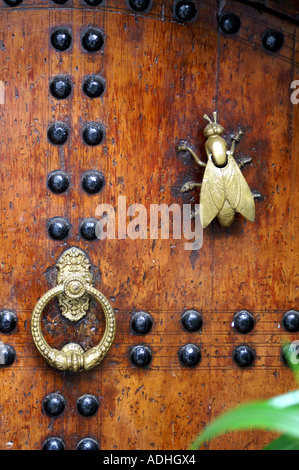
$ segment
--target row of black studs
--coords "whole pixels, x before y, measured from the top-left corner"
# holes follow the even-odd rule
[[[135,334],[142,335],[149,333],[153,325],[153,318],[148,312],[140,311],[133,314],[131,320],[131,332]],[[241,310],[234,315],[231,325],[238,333],[247,334],[251,332],[255,325],[255,320],[252,314],[246,310]],[[184,312],[181,316],[181,324],[183,329],[188,332],[197,332],[203,327],[203,316],[197,311],[192,309]],[[282,316],[282,325],[286,331],[294,333],[299,331],[299,312],[295,310],[289,310]]]
[[[22,3],[23,3],[23,0],[3,0],[8,6],[12,7],[16,7]],[[84,0],[84,2],[90,6],[98,6],[104,1],[102,0]],[[55,3],[59,5],[61,5],[65,4],[70,0],[51,0]]]
[[[178,352],[178,358],[181,365],[192,368],[197,366],[201,360],[201,349],[199,345],[192,343],[188,343],[181,347]],[[131,348],[130,355],[130,359],[133,365],[140,368],[146,368],[152,363],[152,352],[150,348],[142,343]],[[236,347],[233,352],[233,359],[238,366],[242,368],[250,367],[253,363],[255,358],[255,351],[248,344],[243,344]]]
[[[66,448],[65,442],[60,438],[54,436],[49,438],[43,443],[42,450],[48,451],[51,450],[65,450]],[[76,446],[76,450],[99,450],[99,445],[98,443],[95,439],[88,437],[80,440]]]
[[[56,417],[62,414],[66,407],[66,401],[64,397],[59,392],[55,392],[49,394],[43,399],[42,408],[43,413],[50,417]],[[98,399],[96,396],[89,394],[85,394],[78,398],[76,405],[77,410],[81,416],[90,417],[96,414],[99,408],[100,404]]]
[[[284,41],[284,36],[282,32],[275,30],[266,30],[261,36],[261,43],[263,47],[267,50],[271,52],[278,52],[283,45]],[[232,34],[236,34],[240,31],[241,23],[240,18],[235,14],[228,12],[219,16],[218,20],[220,29],[224,33],[232,35]]]
[[[172,8],[174,19],[181,22],[189,22],[194,20],[197,15],[197,9],[195,3],[190,0],[176,0],[174,3]],[[261,37],[261,45],[267,50],[273,52],[279,51],[283,45],[284,41],[284,37],[281,31],[274,30],[270,30],[263,33]],[[237,34],[241,25],[240,17],[235,14],[229,12],[225,12],[218,17],[219,26],[222,31],[227,34]],[[152,6],[152,0],[127,0],[128,5],[133,11],[141,13],[149,11]],[[84,0],[86,4],[93,7],[101,5],[104,0]],[[7,5],[14,7],[19,5],[23,0],[4,0]],[[52,0],[58,5],[66,4],[69,0]]]
[[[137,335],[145,335],[151,331],[153,324],[153,318],[149,313],[141,311],[133,314],[131,320],[131,332]],[[192,367],[198,365],[201,359],[201,352],[199,346],[189,343],[182,347],[179,351],[179,357],[180,361],[183,365]],[[150,348],[144,345],[136,345],[130,351],[130,357],[132,364],[138,367],[146,367],[151,363],[152,355]],[[201,314],[195,310],[186,310],[181,317],[181,324],[184,331],[193,332],[199,331],[202,327],[203,321]],[[253,328],[255,323],[252,315],[244,309],[235,315],[233,320],[232,325],[239,333],[248,334]],[[235,348],[233,355],[235,362],[241,367],[247,367],[253,364],[255,356],[254,350],[248,345],[241,344]],[[17,325],[17,315],[12,311],[4,309],[0,313],[0,332],[6,334],[13,332]],[[282,321],[282,325],[286,331],[294,333],[299,331],[299,312],[294,310],[289,310],[283,316]],[[4,359],[3,365],[11,365],[15,359],[15,350],[9,345],[2,346],[2,355]],[[282,351],[282,358],[285,363],[284,348]]]
[[[189,343],[180,348],[178,355],[181,364],[188,367],[195,367],[201,362],[201,350],[199,346],[193,343]],[[232,326],[238,333],[247,334],[251,332],[256,324],[253,315],[245,309],[235,314],[233,319]],[[130,352],[130,357],[132,364],[138,367],[144,368],[149,366],[152,360],[152,352],[150,348],[142,343],[133,347]],[[141,311],[134,314],[131,319],[131,331],[136,334],[144,335],[150,332],[153,324],[153,318],[146,312]],[[241,344],[236,347],[233,352],[233,358],[236,364],[242,368],[250,367],[253,363],[255,359],[255,352],[253,348],[246,344]],[[181,324],[183,329],[188,332],[195,332],[200,330],[203,325],[203,318],[199,312],[195,310],[187,310],[181,316]],[[294,333],[299,331],[299,311],[291,310],[284,314],[282,320],[282,324],[286,331]],[[282,348],[282,360],[287,364],[284,353],[286,349]]]
[[[86,51],[93,53],[99,51],[103,47],[104,41],[104,37],[101,31],[96,28],[88,28],[84,33],[82,37],[82,45]],[[50,91],[53,97],[60,100],[68,98],[71,94],[72,88],[71,82],[68,76],[64,75],[60,75],[53,78],[50,84]],[[89,194],[95,194],[102,190],[105,183],[104,176],[99,172],[95,170],[91,170],[84,173],[81,183],[84,190]],[[54,217],[48,223],[47,232],[53,240],[63,240],[68,237],[70,230],[70,225],[66,218],[60,217]],[[106,85],[104,79],[98,75],[90,75],[83,80],[83,91],[90,98],[98,98],[103,94]],[[102,143],[104,136],[104,129],[100,123],[93,123],[89,122],[84,127],[82,133],[83,140],[87,145],[94,146]],[[68,190],[69,184],[69,178],[67,174],[60,170],[55,170],[47,178],[48,187],[54,194],[60,194]],[[47,134],[50,142],[55,145],[62,145],[66,143],[69,133],[69,129],[65,123],[56,121],[49,126]],[[71,46],[72,40],[71,32],[66,28],[57,28],[51,34],[51,44],[56,50],[65,51]],[[92,241],[96,240],[97,236],[96,232],[97,222],[96,218],[87,218],[80,223],[79,231],[80,235],[86,240]]]
[[[82,187],[85,191],[87,193],[91,195],[95,194],[101,191],[105,184],[104,176],[98,170],[89,170],[83,174],[81,182]],[[69,188],[70,180],[69,176],[64,172],[60,170],[53,170],[48,177],[48,187],[54,194],[62,194]],[[51,237],[56,240],[62,240],[68,237],[70,230],[70,225],[66,218],[60,217],[53,217],[48,223],[48,232]],[[92,241],[97,239],[96,228],[98,220],[94,218],[87,218],[81,222],[79,229],[80,235],[86,240]]]
[[[64,240],[70,235],[71,225],[66,218],[57,216],[58,217],[54,217],[48,221],[47,228],[49,236],[54,240]],[[97,233],[97,228],[98,220],[92,217],[88,217],[81,222],[79,226],[79,233],[81,237],[88,241],[93,241],[98,238]]]
[[[102,190],[105,183],[103,175],[99,171],[92,170],[84,173],[81,182],[82,188],[89,194],[95,194]],[[67,76],[62,75],[54,77],[50,84],[50,92],[55,99],[64,99],[70,96],[72,89],[70,80]],[[64,397],[56,392],[44,398],[43,403],[43,411],[49,416],[54,417],[59,415],[64,411],[66,404]],[[64,193],[69,187],[70,180],[68,175],[60,170],[54,170],[48,177],[47,183],[50,190],[56,194]],[[83,80],[83,90],[86,95],[91,98],[99,97],[105,90],[105,81],[99,75],[91,75]],[[55,217],[48,222],[48,233],[54,239],[61,240],[68,236],[70,228],[68,221],[61,217]],[[95,52],[101,49],[104,42],[102,33],[90,27],[82,37],[82,45],[89,52]],[[95,396],[87,394],[77,399],[77,410],[83,416],[93,416],[99,408],[99,401]],[[103,140],[103,129],[98,123],[88,123],[83,130],[83,140],[89,145],[98,145]],[[51,42],[54,48],[60,51],[68,50],[72,39],[70,31],[63,29],[58,29],[51,33]],[[66,142],[68,135],[68,130],[64,123],[54,123],[48,129],[48,138],[52,144],[61,145]],[[90,240],[96,238],[95,229],[96,220],[86,219],[81,223],[79,231],[82,237]],[[65,444],[62,439],[55,437],[50,437],[43,443],[42,450],[65,450]],[[98,450],[98,443],[93,439],[88,437],[80,440],[77,446],[77,450]]]
[[[68,98],[71,94],[72,90],[72,85],[69,77],[65,75],[58,75],[51,81],[50,86],[50,91],[53,97],[59,100]],[[97,98],[101,96],[105,90],[106,85],[104,79],[100,76],[96,74],[85,77],[82,88],[83,92],[90,98]]]
[[[60,100],[68,98],[73,90],[69,77],[62,75],[54,77],[50,84],[50,91],[53,97]],[[85,173],[82,178],[82,187],[89,194],[98,193],[103,188],[105,181],[103,175],[94,169]],[[99,98],[105,90],[105,81],[98,75],[92,75],[84,78],[82,90],[90,98]],[[48,177],[48,187],[54,194],[61,194],[69,189],[69,176],[64,172],[56,169]],[[89,52],[97,52],[102,48],[104,41],[102,33],[94,28],[89,28],[82,37],[82,46]],[[53,217],[48,224],[48,232],[51,238],[58,240],[64,239],[69,235],[70,226],[67,220],[61,217]],[[93,146],[101,143],[104,136],[103,127],[98,123],[88,123],[83,129],[82,136],[85,143]],[[65,400],[60,394],[51,394],[43,400],[43,410],[50,416],[58,416],[65,409]],[[69,131],[65,123],[55,122],[48,127],[48,138],[51,143],[57,145],[63,145],[67,140]],[[54,48],[60,51],[65,51],[70,48],[72,40],[71,32],[67,29],[57,29],[51,33],[51,43]],[[91,416],[96,413],[99,405],[97,398],[86,394],[77,401],[77,409],[82,416]],[[81,223],[79,230],[82,237],[88,240],[96,240],[96,219],[88,218]],[[55,437],[50,437],[43,444],[43,450],[65,450],[65,445],[62,439]],[[83,438],[77,445],[77,450],[98,450],[98,444],[93,438]]]
[[[201,349],[199,345],[192,343],[188,343],[181,347],[178,352],[178,358],[181,365],[192,368],[197,366],[201,360]],[[247,368],[253,365],[256,355],[255,351],[249,344],[240,344],[233,349],[232,358],[237,366],[243,369]],[[138,344],[131,348],[130,353],[130,359],[133,365],[139,368],[146,368],[152,363],[152,352],[150,347],[143,344]],[[291,343],[281,347],[281,359],[285,366],[289,366],[289,356],[294,354],[296,358],[296,362],[297,364],[299,353],[296,346]]]
[[[172,10],[174,18],[178,21],[192,21],[196,17],[197,11],[195,3],[191,0],[176,0],[173,4]],[[127,4],[132,11],[140,13],[148,12],[152,8],[153,0],[127,0]],[[103,0],[83,0],[86,4],[92,7],[100,6],[103,2]],[[24,0],[3,0],[8,6],[15,7],[21,4]],[[52,0],[55,4],[62,5],[67,4],[69,0]]]
[[[81,185],[87,194],[96,194],[103,189],[105,182],[104,176],[96,170],[89,170],[82,175]],[[58,393],[51,393],[44,398],[42,408],[44,413],[51,417],[57,417],[64,411],[66,404],[65,398]],[[53,97],[60,100],[68,98],[72,90],[70,78],[62,74],[53,78],[50,84],[50,91]],[[47,181],[48,188],[55,194],[62,194],[68,190],[70,182],[69,176],[61,170],[56,170],[49,174]],[[96,98],[101,96],[105,89],[105,81],[98,75],[90,75],[84,79],[82,90],[90,98]],[[70,226],[67,220],[61,217],[53,217],[48,224],[48,232],[51,238],[58,240],[64,239],[69,235]],[[90,27],[82,37],[82,45],[89,52],[96,52],[102,48],[104,41],[101,32]],[[88,417],[93,416],[99,408],[99,400],[93,395],[87,394],[80,397],[77,401],[77,409],[80,415]],[[89,145],[97,145],[102,142],[104,134],[102,126],[97,123],[88,123],[83,129],[82,136],[85,143]],[[68,128],[64,123],[56,122],[48,127],[48,138],[52,144],[61,145],[66,142],[68,135]],[[70,31],[63,29],[58,29],[51,33],[51,42],[54,48],[60,51],[66,50],[70,47],[72,39]],[[88,240],[94,240],[96,236],[96,219],[88,218],[81,223],[79,230],[82,237]],[[50,437],[43,443],[42,450],[65,450],[65,444],[61,438]],[[93,438],[87,437],[80,440],[75,449],[79,450],[99,450],[99,445]]]
[[[105,183],[103,175],[95,169],[84,173],[81,181],[82,187],[88,194],[95,194],[102,190]],[[63,396],[57,393],[53,393],[44,398],[43,403],[43,411],[49,416],[54,417],[60,415],[65,409],[66,402]],[[54,77],[50,84],[50,91],[53,97],[57,99],[64,99],[70,96],[72,89],[70,80],[67,76],[62,75]],[[49,188],[53,193],[58,194],[64,193],[69,187],[70,180],[67,174],[60,170],[54,170],[48,177],[47,183]],[[105,83],[101,76],[94,75],[85,78],[83,82],[83,92],[90,98],[96,98],[102,95],[105,89]],[[59,217],[54,217],[48,224],[48,231],[50,236],[54,239],[63,239],[67,237],[69,232],[70,227],[66,219]],[[95,414],[99,407],[99,401],[95,396],[87,394],[77,399],[77,410],[83,416],[91,416]],[[90,52],[94,52],[102,48],[103,42],[102,35],[93,29],[89,29],[84,35],[82,39],[82,44],[84,48]],[[97,145],[102,141],[103,135],[103,130],[98,124],[92,125],[90,122],[83,130],[83,140],[89,145]],[[62,30],[60,29],[53,32],[51,36],[51,44],[58,50],[63,51],[69,48],[71,43],[71,35],[68,30]],[[95,221],[92,219],[85,219],[81,224],[79,229],[82,237],[86,239],[95,239]],[[63,123],[54,123],[48,129],[48,138],[52,143],[60,145],[64,143],[61,140],[55,141],[55,134],[57,137],[57,128],[61,130],[66,142],[67,138],[68,130]],[[57,437],[50,437],[43,443],[42,450],[65,450],[65,444],[63,440]],[[93,439],[88,437],[80,440],[77,446],[77,450],[99,450],[98,443]]]
[[[103,34],[99,29],[90,27],[84,33],[81,40],[83,48],[90,53],[94,53],[100,51],[104,44],[104,38]],[[90,122],[85,124],[82,130],[82,138],[85,143],[90,146],[97,146],[103,142],[105,134],[103,126],[97,122]],[[57,121],[49,125],[47,132],[48,140],[54,145],[62,146],[67,142],[69,135],[69,129],[66,123]],[[72,90],[72,86],[69,77],[64,75],[60,75],[53,78],[50,84],[50,93],[57,99],[64,99],[70,96]],[[100,75],[90,75],[83,80],[83,92],[90,98],[96,98],[102,95],[105,89],[105,81]],[[56,28],[51,34],[51,43],[54,48],[61,52],[68,50],[72,42],[72,35],[70,30],[66,28]]]

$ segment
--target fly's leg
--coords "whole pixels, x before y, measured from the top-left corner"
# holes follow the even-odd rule
[[[232,145],[230,150],[230,154],[233,156],[234,155],[237,143],[239,143],[242,135],[243,135],[243,133],[240,129],[236,134],[237,135],[232,136]],[[241,169],[246,165],[252,162],[252,158],[247,156],[237,160],[239,161],[237,163],[240,169]]]
[[[192,149],[188,147],[183,145],[178,148],[179,151],[188,151],[192,156],[197,164],[202,167],[206,167],[206,163],[201,161],[199,158]]]
[[[252,158],[250,157],[245,157],[241,158],[238,162],[238,165],[241,170],[245,165],[246,165],[252,162]]]
[[[197,218],[195,217],[200,217],[199,209],[198,208],[192,211],[191,212],[190,216],[191,220]]]
[[[232,136],[232,145],[230,150],[230,154],[233,156],[235,152],[236,146],[236,144],[240,142],[240,139],[243,134],[244,133],[240,130],[235,134],[237,135]]]
[[[252,194],[253,198],[258,200],[262,200],[263,198],[262,194],[255,190],[252,190]]]
[[[230,154],[233,156],[235,152],[236,146],[240,141],[240,139],[243,134],[244,133],[240,130],[235,134],[237,135],[232,136],[232,145],[230,150]],[[252,158],[247,156],[244,157],[238,160],[237,163],[240,169],[241,169],[246,165],[252,162]]]
[[[191,191],[202,186],[202,183],[195,183],[191,181],[186,183],[182,186],[182,187],[180,191],[182,193],[186,193]]]

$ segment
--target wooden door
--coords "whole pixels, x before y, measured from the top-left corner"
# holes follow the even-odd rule
[[[22,450],[41,449],[48,438],[62,439],[66,449],[75,449],[82,439],[92,438],[100,449],[151,450],[187,449],[197,434],[216,416],[242,402],[286,392],[296,387],[291,372],[281,358],[281,341],[298,339],[298,333],[286,331],[282,318],[288,310],[298,311],[298,137],[299,115],[295,81],[298,77],[298,2],[271,1],[265,8],[252,2],[202,0],[191,2],[153,0],[143,12],[143,2],[121,0],[85,1],[0,0],[0,21],[1,101],[0,112],[1,199],[0,203],[1,251],[1,329],[2,364],[0,370],[0,449]],[[204,230],[201,249],[186,250],[184,236],[174,240],[171,227],[169,239],[151,238],[149,223],[145,231],[112,239],[92,239],[93,220],[84,232],[84,220],[97,218],[97,207],[108,203],[118,215],[120,203],[144,205],[149,218],[151,205],[197,204],[200,191],[184,195],[179,190],[189,180],[201,181],[202,175],[189,153],[177,151],[183,141],[204,159],[204,114],[211,116],[216,109],[228,143],[239,127],[244,133],[235,156],[250,156],[253,162],[242,171],[250,187],[263,195],[256,203],[256,219],[253,224],[238,216],[230,228],[220,227],[216,220]],[[56,264],[60,256],[72,246],[84,250],[93,266],[94,285],[107,297],[116,314],[116,337],[103,362],[91,370],[77,373],[59,371],[48,365],[34,344],[30,327],[31,314],[39,298],[56,285]],[[58,305],[54,301],[44,313],[42,327],[47,342],[57,349],[74,340],[86,350],[99,342],[105,322],[98,306],[92,302],[87,316],[75,324],[63,319]],[[210,442],[207,449],[259,449],[274,437],[266,432],[233,433]],[[241,345],[251,346],[255,359],[249,367],[240,367],[233,358],[235,348]],[[245,310],[253,316],[254,328],[243,335],[232,324],[236,313]],[[131,320],[137,312],[147,312],[154,323],[146,334],[135,333]],[[182,315],[189,310],[197,310],[203,321],[198,331],[187,331],[182,324]],[[181,362],[180,349],[189,344],[199,347],[199,362],[191,367]],[[91,394],[92,416],[82,416],[82,397]],[[98,97],[88,97],[86,77],[99,76],[99,82],[89,86]],[[91,28],[98,29],[99,38],[94,37],[89,50],[85,33]],[[53,394],[57,398],[58,416],[50,416]],[[131,363],[135,346],[141,346],[137,365]],[[81,184],[89,171],[98,171],[91,181]],[[137,216],[132,212],[125,219],[126,227]],[[62,172],[54,182],[48,176],[58,170]],[[50,126],[58,122],[64,125],[53,133]],[[56,77],[67,79],[61,84],[55,88]],[[63,99],[53,96],[53,90],[62,93]],[[50,41],[58,29],[63,33]],[[89,122],[99,126],[90,130]]]

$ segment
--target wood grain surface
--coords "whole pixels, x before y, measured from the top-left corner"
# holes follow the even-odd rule
[[[281,324],[283,314],[290,309],[298,309],[298,195],[299,107],[291,103],[291,82],[299,77],[298,29],[296,24],[238,2],[226,1],[224,10],[240,15],[241,29],[236,35],[226,35],[219,30],[217,21],[218,1],[197,1],[198,15],[192,23],[180,23],[172,17],[172,0],[154,0],[151,11],[136,16],[125,0],[105,0],[102,6],[93,8],[78,0],[71,1],[63,7],[51,2],[25,0],[18,8],[11,8],[0,1],[0,80],[4,83],[5,104],[0,105],[0,152],[1,308],[13,309],[18,317],[17,329],[9,335],[0,334],[0,340],[15,347],[16,359],[11,367],[0,367],[0,449],[40,449],[47,437],[56,436],[63,438],[67,449],[75,449],[79,439],[92,436],[102,449],[186,449],[198,433],[216,416],[240,403],[293,390],[296,386],[291,372],[281,361],[281,341],[299,339],[284,330]],[[256,222],[250,223],[238,216],[232,228],[222,229],[215,220],[204,232],[202,249],[194,251],[185,250],[185,240],[163,239],[133,239],[84,241],[79,234],[80,221],[88,217],[94,217],[99,204],[105,203],[117,208],[119,196],[125,196],[127,204],[143,204],[149,212],[151,204],[185,204],[198,202],[198,192],[182,195],[179,188],[189,180],[201,181],[202,173],[188,155],[177,152],[178,144],[184,140],[204,159],[203,113],[211,114],[218,110],[218,121],[226,130],[227,140],[239,127],[245,132],[235,156],[251,156],[253,161],[243,171],[249,186],[262,194],[263,199],[256,202]],[[55,264],[60,255],[70,246],[77,246],[87,253],[95,270],[95,285],[111,302],[117,317],[117,331],[114,343],[103,363],[92,371],[80,374],[63,373],[50,368],[38,353],[30,333],[31,313],[38,299],[55,284]],[[71,339],[89,348],[99,340],[104,327],[101,314],[93,304],[90,314],[75,327],[63,319],[54,303],[44,317],[43,330],[49,343],[59,348]],[[233,432],[208,443],[207,449],[261,449],[273,436],[270,432]],[[90,25],[101,29],[106,37],[103,49],[95,54],[87,53],[81,46],[81,33]],[[81,174],[90,169],[100,170],[106,178],[105,188],[97,195],[89,196],[81,188]],[[100,73],[106,81],[106,90],[101,98],[89,99],[82,93],[82,79],[92,73]],[[82,142],[81,133],[84,122],[101,122],[105,129],[105,140],[100,146],[90,147]],[[58,74],[68,74],[74,87],[68,99],[56,101],[49,92],[49,81]],[[65,397],[67,405],[61,417],[51,418],[41,411],[45,395],[57,391]],[[130,329],[131,314],[140,310],[148,311],[154,319],[152,331],[145,336],[133,335]],[[68,26],[72,32],[72,46],[67,52],[57,52],[49,43],[50,32],[58,26]],[[69,173],[71,184],[66,194],[54,195],[47,187],[47,175],[57,168]],[[180,347],[190,342],[200,345],[202,354],[201,364],[194,368],[182,367],[178,357]],[[66,241],[54,241],[47,234],[47,221],[56,216],[66,217],[72,227]],[[47,139],[47,126],[56,120],[68,123],[70,134],[67,144],[54,147]],[[234,362],[231,354],[238,344],[250,344],[257,354],[254,365],[242,371]],[[100,400],[99,412],[89,419],[80,416],[76,408],[76,400],[85,393],[95,394]],[[129,352],[136,343],[151,347],[153,358],[149,368],[139,369],[130,363]],[[231,325],[235,313],[243,309],[250,311],[256,320],[255,329],[247,335],[239,335]],[[203,327],[200,332],[188,333],[180,325],[181,314],[192,307],[203,315]],[[276,53],[267,52],[261,45],[261,35],[269,29],[280,30],[284,35],[284,46]]]

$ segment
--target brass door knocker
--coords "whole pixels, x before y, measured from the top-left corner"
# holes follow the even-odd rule
[[[116,324],[114,312],[108,300],[96,289],[92,285],[92,277],[90,273],[91,266],[84,252],[76,248],[70,248],[60,258],[57,264],[58,271],[57,282],[57,286],[51,289],[40,298],[35,307],[32,314],[31,325],[31,330],[34,342],[40,353],[50,365],[60,370],[77,372],[91,369],[97,365],[103,360],[112,344],[115,336]],[[41,328],[41,318],[46,305],[57,296],[62,315],[71,321],[76,322],[85,316],[89,307],[89,301],[91,297],[98,301],[102,308],[105,316],[106,326],[103,337],[98,345],[86,351],[78,343],[69,343],[63,346],[61,350],[50,347],[43,336]]]
[[[242,134],[241,130],[233,137],[231,149],[228,150],[227,142],[220,136],[224,133],[224,129],[217,121],[217,113],[214,111],[214,122],[206,115],[203,117],[210,122],[204,129],[204,134],[207,139],[205,146],[208,162],[202,162],[192,149],[184,145],[179,146],[179,151],[189,151],[198,165],[205,168],[205,169],[202,183],[186,182],[181,189],[182,193],[188,192],[201,186],[200,199],[201,206],[200,215],[203,228],[207,227],[216,216],[221,226],[226,227],[230,226],[234,220],[236,211],[240,213],[247,219],[252,222],[255,220],[255,209],[254,198],[260,198],[260,194],[251,191],[247,183],[240,170],[246,163],[250,163],[252,159],[250,157],[245,159],[239,163],[235,162],[234,155],[236,145],[240,140]]]

